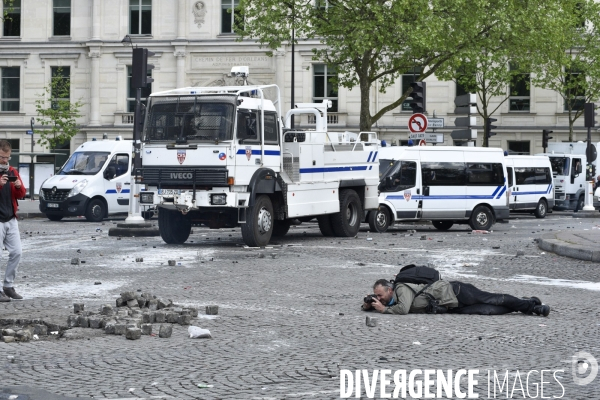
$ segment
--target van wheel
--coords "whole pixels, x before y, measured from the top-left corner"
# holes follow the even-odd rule
[[[63,217],[62,215],[52,214],[46,214],[46,216],[49,220],[54,221],[59,221],[63,219]]]
[[[104,203],[99,199],[94,199],[90,201],[85,214],[86,219],[91,222],[98,222],[102,221],[105,215],[106,211]]]
[[[245,244],[250,247],[265,247],[269,242],[273,232],[274,213],[272,204],[270,198],[265,195],[261,195],[256,198],[254,206],[249,207],[246,223],[241,224],[242,236]]]
[[[538,218],[545,218],[546,214],[547,214],[547,204],[546,200],[542,199],[540,199],[534,212],[535,217]]]
[[[381,233],[386,232],[390,224],[390,214],[386,206],[381,206],[376,210],[370,211],[368,215],[368,221],[371,231]]]
[[[275,220],[273,229],[272,236],[277,237],[281,237],[285,236],[288,232],[290,228],[292,221],[293,220],[287,219],[285,220]]]
[[[470,227],[474,230],[489,230],[493,226],[494,222],[494,217],[492,213],[488,207],[484,206],[477,206],[474,210],[469,221]]]
[[[332,215],[329,214],[325,215],[321,215],[317,217],[318,223],[319,228],[324,237],[332,237],[335,235],[333,229],[331,221],[331,216]]]
[[[576,207],[574,211],[577,212],[584,208],[584,196],[582,196],[584,195],[580,196],[576,204]]]
[[[345,189],[340,192],[340,212],[331,215],[331,221],[335,235],[338,237],[353,237],[358,233],[362,219],[362,206],[358,195],[353,189]]]
[[[433,226],[437,229],[442,231],[446,231],[450,229],[454,224],[454,222],[450,221],[441,221],[437,220],[439,221],[432,221]]]
[[[149,220],[154,216],[154,212],[152,211],[143,211],[142,210],[141,215],[144,219],[145,220]]]
[[[187,217],[182,215],[180,212],[172,210],[162,209],[158,215],[159,230],[161,237],[166,244],[182,244],[188,239],[191,232],[191,221]]]

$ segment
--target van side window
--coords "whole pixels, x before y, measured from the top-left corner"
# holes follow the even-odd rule
[[[400,181],[401,190],[409,188],[416,186],[416,181],[417,167],[416,162],[408,161],[402,161]]]
[[[467,163],[467,171],[468,185],[504,185],[504,175],[502,165],[501,163]]]
[[[513,168],[511,167],[507,167],[508,183],[509,186],[513,186]]]
[[[113,179],[122,175],[128,172],[129,166],[129,155],[125,154],[115,154],[112,158],[107,167],[107,172],[110,167],[114,168],[115,172]]]
[[[535,168],[535,172],[536,182],[538,184],[550,184],[552,181],[552,176],[549,168]]]
[[[460,186],[465,185],[466,181],[465,163],[449,162],[422,162],[422,180],[424,186]]]

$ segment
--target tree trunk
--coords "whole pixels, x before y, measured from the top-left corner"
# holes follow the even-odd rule
[[[573,129],[574,121],[572,117],[572,110],[569,110],[569,137],[568,141],[571,142],[573,142]]]
[[[372,121],[370,111],[370,93],[371,85],[368,80],[367,76],[360,76],[360,95],[361,99],[360,110],[360,118],[359,127],[360,131],[371,131]]]

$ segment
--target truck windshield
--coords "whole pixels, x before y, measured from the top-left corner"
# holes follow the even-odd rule
[[[110,153],[108,152],[100,152],[85,151],[81,152],[74,152],[58,173],[58,175],[95,175],[102,169]]]
[[[551,164],[553,174],[556,178],[557,175],[568,176],[569,174],[569,157],[549,157]]]
[[[379,176],[380,182],[387,174],[387,173],[394,164],[396,161],[388,159],[380,159],[379,162]]]
[[[147,142],[160,141],[165,141],[181,143],[205,141],[220,141],[231,140],[233,135],[234,109],[235,97],[215,96],[181,96],[177,97],[155,97],[151,99],[149,110],[145,123],[143,134],[143,141]]]

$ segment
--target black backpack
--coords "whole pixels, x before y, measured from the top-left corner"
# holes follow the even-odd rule
[[[403,267],[396,276],[393,282],[394,288],[399,284],[411,283],[412,284],[425,284],[426,286],[418,292],[415,292],[410,286],[406,285],[413,292],[416,297],[422,294],[428,298],[429,304],[426,309],[426,313],[440,314],[446,312],[447,308],[443,306],[439,306],[439,302],[432,296],[423,292],[435,282],[441,280],[440,274],[436,269],[425,266],[418,266],[411,264]]]
[[[394,282],[393,281],[395,287],[398,283],[426,284],[428,285],[442,279],[439,273],[436,269],[425,266],[418,266],[411,264],[403,267],[396,276]]]

